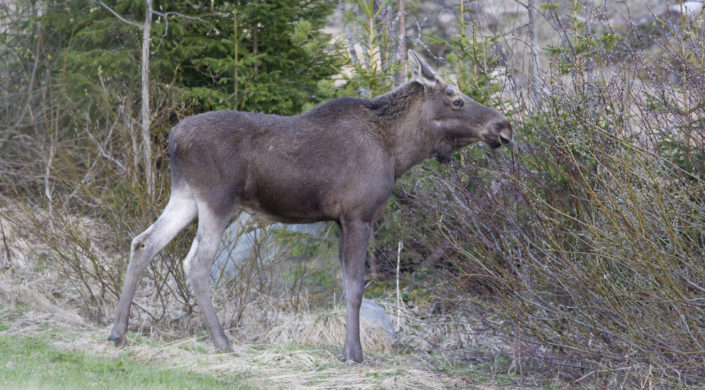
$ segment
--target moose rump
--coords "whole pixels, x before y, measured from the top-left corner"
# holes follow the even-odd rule
[[[141,234],[133,239],[128,267],[110,339],[119,345],[124,342],[131,304],[139,277],[154,256],[186,226],[197,218],[198,230],[184,263],[184,269],[201,310],[205,324],[218,351],[231,351],[230,344],[218,320],[209,292],[209,274],[225,228],[243,207],[269,216],[281,222],[299,223],[332,220],[341,226],[339,252],[344,284],[347,325],[343,360],[363,362],[359,331],[359,310],[362,298],[367,247],[373,224],[391,195],[395,179],[416,163],[433,156],[446,161],[453,150],[474,142],[483,141],[494,147],[510,142],[512,136],[510,123],[498,112],[475,102],[442,80],[419,55],[410,50],[409,57],[415,79],[391,92],[373,99],[340,98],[328,102],[302,115],[290,117],[231,111],[216,111],[187,117],[174,128],[169,138],[170,164],[172,179],[170,200],[157,221]]]

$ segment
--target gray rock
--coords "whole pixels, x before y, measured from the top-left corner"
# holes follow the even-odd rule
[[[298,233],[304,237],[308,236],[321,239],[326,233],[327,223],[299,224],[290,224],[276,223],[263,227],[257,224],[250,213],[243,211],[237,219],[230,224],[223,235],[222,246],[211,269],[211,276],[215,281],[222,277],[230,278],[236,275],[241,264],[255,256],[259,256],[259,261],[263,264],[271,262],[286,249],[287,244],[280,239],[276,233],[284,231]]]
[[[396,334],[391,320],[384,309],[379,305],[369,299],[363,298],[360,310],[360,315],[367,320],[383,328],[387,333],[391,340],[396,340]]]
[[[683,15],[689,17],[694,17],[699,16],[705,6],[702,2],[698,1],[687,1],[682,3],[682,9],[680,4],[673,5],[667,8],[667,11],[674,14],[680,16],[682,10]]]

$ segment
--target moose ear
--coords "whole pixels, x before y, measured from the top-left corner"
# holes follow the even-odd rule
[[[408,50],[408,57],[410,70],[413,75],[415,80],[422,84],[425,88],[434,88],[439,79],[435,72],[425,61],[419,54],[412,50]]]

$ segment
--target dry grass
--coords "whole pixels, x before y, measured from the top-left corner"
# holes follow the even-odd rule
[[[270,328],[260,342],[233,342],[233,354],[216,354],[209,339],[183,338],[167,342],[154,340],[139,335],[129,334],[129,347],[117,348],[104,340],[110,329],[85,322],[73,309],[61,307],[48,299],[26,282],[17,282],[5,274],[0,277],[0,322],[7,326],[0,333],[21,336],[30,336],[49,331],[64,335],[51,344],[55,347],[115,359],[126,356],[135,361],[143,363],[167,364],[171,367],[199,373],[241,375],[252,385],[265,388],[420,388],[428,389],[463,388],[470,386],[467,377],[449,374],[437,369],[429,353],[398,353],[384,331],[364,321],[362,326],[363,342],[367,357],[364,364],[348,367],[339,360],[340,344],[344,330],[343,311],[338,308],[318,313],[305,312],[287,313],[282,318],[282,322]],[[404,317],[406,325],[411,329],[412,316],[407,312]],[[244,322],[248,328],[256,326],[254,322]],[[237,333],[246,332],[240,328]]]
[[[345,335],[345,312],[343,307],[338,307],[331,310],[315,313],[308,313],[290,314],[288,318],[270,330],[265,337],[266,341],[273,344],[318,345],[322,344],[333,345],[338,345]],[[361,317],[361,339],[364,351],[372,351],[387,354],[392,351],[392,342],[384,329],[366,320]]]
[[[76,329],[86,329],[90,327],[84,320],[75,310],[63,308],[53,303],[36,288],[38,283],[42,283],[40,279],[34,283],[25,281],[20,284],[17,284],[10,281],[7,274],[0,274],[0,302],[9,307],[15,307],[19,305],[23,305],[34,309],[27,314],[21,317],[29,324],[33,324],[40,323],[42,319],[59,321],[61,323]],[[32,332],[32,330],[26,327],[24,322],[13,322],[13,325],[17,326],[17,331],[21,331]]]

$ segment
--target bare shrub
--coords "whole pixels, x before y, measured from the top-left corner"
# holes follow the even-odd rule
[[[559,32],[565,45],[553,48],[553,63],[541,73],[540,88],[531,95],[517,85],[494,98],[511,98],[517,132],[516,148],[512,153],[466,150],[448,168],[434,165],[420,167],[402,183],[392,207],[400,215],[384,219],[381,232],[394,231],[403,242],[411,262],[409,281],[431,290],[432,298],[453,310],[475,312],[504,321],[490,324],[507,335],[514,348],[515,367],[536,365],[558,371],[577,382],[690,387],[705,384],[704,323],[705,275],[705,182],[703,178],[703,119],[705,115],[705,90],[695,86],[705,73],[701,23],[670,26],[654,47],[645,51],[619,36],[597,40],[598,34],[577,23]]]

